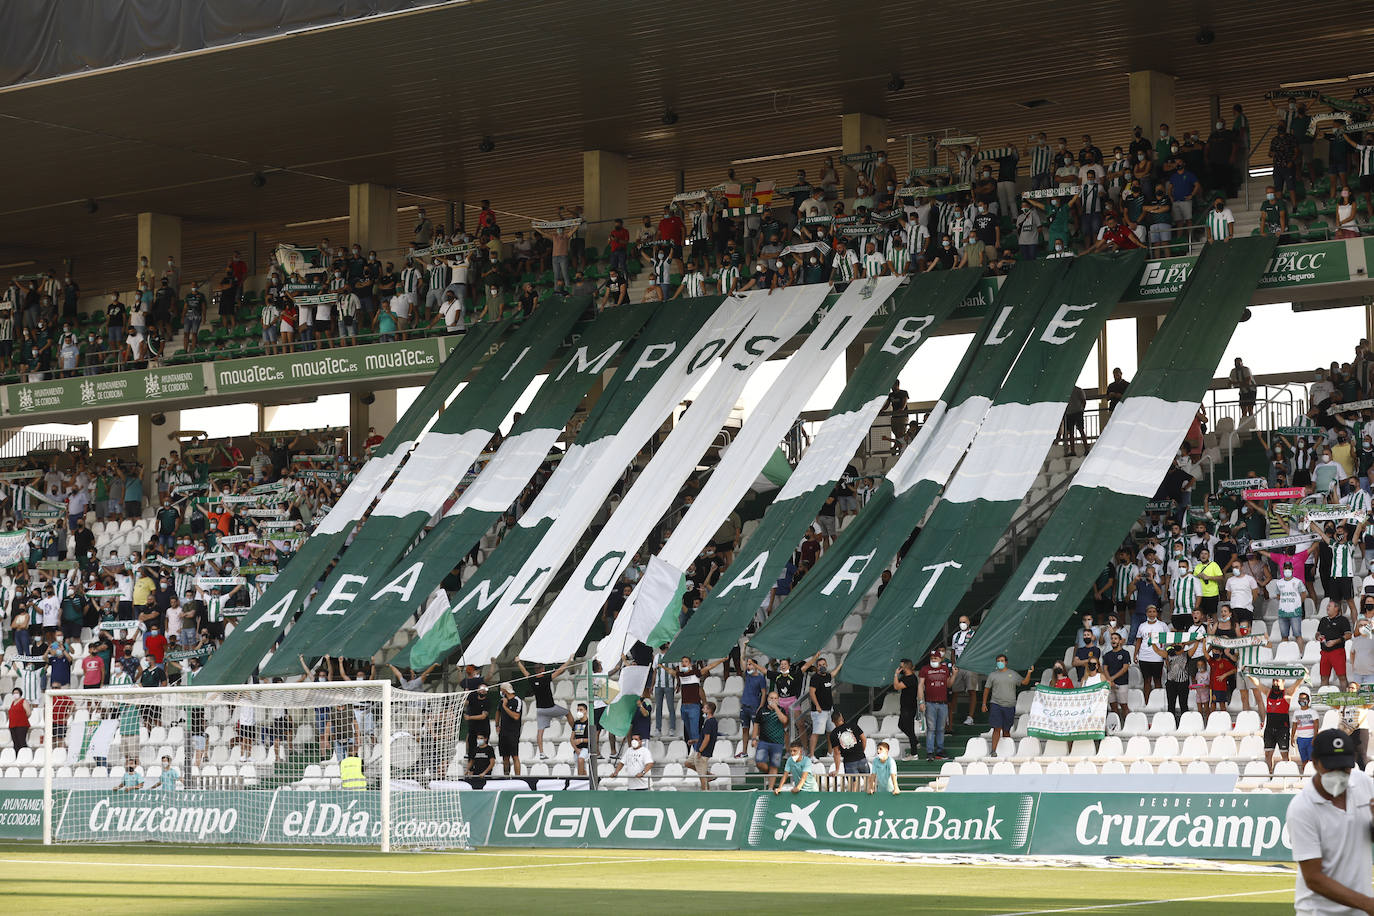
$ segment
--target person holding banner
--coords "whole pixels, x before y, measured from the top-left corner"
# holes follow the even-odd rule
[[[1276,746],[1286,757],[1289,753],[1292,734],[1294,727],[1290,721],[1290,706],[1304,686],[1305,675],[1296,675],[1291,691],[1286,692],[1284,683],[1287,678],[1274,677],[1270,680],[1265,697],[1265,713],[1263,739],[1266,763],[1272,776],[1274,769],[1274,753]],[[1247,676],[1259,690],[1266,690],[1265,679],[1246,672]]]

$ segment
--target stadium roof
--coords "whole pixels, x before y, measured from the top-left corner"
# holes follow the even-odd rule
[[[9,181],[0,208],[0,266],[34,260],[36,270],[73,254],[86,290],[128,280],[134,247],[134,213],[148,210],[184,216],[183,262],[191,273],[221,266],[229,248],[246,248],[256,230],[259,257],[277,240],[345,237],[346,225],[314,222],[346,216],[348,183],[371,181],[396,186],[400,204],[490,199],[511,225],[582,197],[581,150],[601,147],[629,155],[631,213],[648,212],[675,192],[680,172],[688,189],[718,182],[732,162],[837,146],[842,112],[861,111],[887,117],[897,164],[903,164],[907,133],[977,132],[986,144],[1019,141],[1036,128],[1076,140],[1086,130],[1105,148],[1129,135],[1127,72],[1151,68],[1178,76],[1176,128],[1205,130],[1214,93],[1225,107],[1241,100],[1262,130],[1261,94],[1283,81],[1350,76],[1364,67],[1370,29],[1346,30],[1328,17],[1301,17],[1280,0],[1132,3],[1106,15],[1099,4],[991,1],[971,10],[956,4],[798,2],[714,1],[646,8],[632,2],[511,1],[451,4],[0,90]],[[742,163],[739,175],[790,178],[793,168],[817,166],[817,154]],[[906,81],[900,93],[886,88],[894,72]],[[660,120],[669,106],[680,118],[671,127]],[[483,136],[494,138],[495,152],[478,152]],[[1215,33],[1209,45],[1195,40],[1204,27]],[[249,180],[260,170],[268,182],[258,189]],[[1323,87],[1349,98],[1350,87]],[[915,164],[925,164],[921,138]]]

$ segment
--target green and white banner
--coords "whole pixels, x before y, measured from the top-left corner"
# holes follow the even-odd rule
[[[408,656],[412,667],[425,667],[442,658],[477,631],[508,590],[514,595],[512,614],[525,614],[533,599],[524,593],[534,580],[560,568],[625,469],[690,390],[710,374],[716,360],[747,325],[757,307],[758,299],[709,297],[684,301],[664,313],[679,315],[675,319],[656,318],[645,332],[645,345],[627,359],[628,371],[618,372],[592,408],[576,440],[524,515],[456,596],[450,613],[437,616],[431,629],[423,618],[417,628],[420,638],[401,652],[402,664]],[[440,557],[440,568],[446,575],[448,560]],[[537,549],[541,561],[531,563]]]
[[[676,570],[683,570],[698,556],[725,519],[751,490],[754,480],[777,450],[777,445],[837,359],[844,359],[845,349],[853,342],[874,312],[896,292],[901,277],[882,277],[852,282],[795,351],[717,463],[715,469],[656,556]],[[609,633],[601,642],[599,656],[604,670],[611,670],[631,643],[626,630],[633,604],[643,600],[638,586]],[[669,638],[676,635],[679,605],[659,605],[654,609],[662,621],[670,624]],[[542,648],[551,658],[531,654],[529,645],[521,656],[540,661],[555,660],[559,643]]]
[[[1075,381],[1105,322],[1129,286],[1144,257],[1142,250],[1117,254],[1087,255],[1074,259],[1067,275],[1056,287],[1032,335],[987,414],[972,445],[920,535],[877,600],[846,657],[842,677],[847,681],[873,686],[888,682],[902,657],[920,657],[953,615],[1031,488],[1055,440]]]
[[[1006,653],[1013,669],[1033,663],[1089,588],[1164,477],[1196,413],[1196,408],[1274,248],[1273,237],[1249,237],[1206,246],[1196,269],[1157,334],[1128,391],[1031,550],[996,599],[960,659],[960,667],[985,674],[993,669],[997,654]]]
[[[1301,664],[1274,664],[1246,664],[1242,666],[1242,673],[1254,677],[1262,679],[1299,680],[1308,678],[1309,673],[1307,667]]]
[[[284,676],[299,669],[299,656],[343,655],[339,648],[355,625],[348,612],[360,584],[390,568],[436,515],[484,449],[502,421],[561,345],[588,305],[586,299],[570,297],[546,304],[516,330],[505,344],[454,399],[418,441],[388,487],[382,493],[340,559],[271,660],[262,669],[266,676]],[[244,624],[244,630],[267,629],[262,618]],[[332,516],[321,522],[320,529],[329,529]],[[282,623],[292,610],[286,607]]]
[[[381,444],[374,448],[371,456],[311,537],[305,540],[277,580],[255,603],[244,626],[238,627],[199,675],[201,684],[245,683],[297,610],[297,596],[306,596],[344,545],[349,533],[390,479],[429,422],[477,364],[500,339],[510,323],[504,322],[488,325],[475,334],[467,335],[449,356]],[[268,493],[283,489],[284,485],[271,484],[253,488],[250,492]]]
[[[790,556],[827,497],[833,492],[862,441],[867,437],[900,370],[978,284],[981,270],[966,269],[919,274],[892,299],[892,314],[857,367],[824,423],[751,537],[737,552],[726,578],[710,592],[674,642],[672,652],[696,658],[719,658],[733,647],[783,571]],[[972,354],[993,324],[990,316],[966,353]]]
[[[749,378],[773,353],[811,321],[829,289],[816,284],[777,290],[753,290],[744,295],[756,310],[746,329],[723,355],[721,363],[652,458],[560,590],[525,649],[531,660],[554,660],[550,653],[563,652],[558,661],[571,656],[636,550],[670,506],[680,488],[718,434]],[[548,552],[548,545],[555,542],[552,532],[529,560],[534,572],[503,595],[497,609],[463,651],[465,662],[483,666],[505,648],[533,604],[517,605],[517,600],[537,601],[551,582],[571,545],[559,544]],[[625,465],[618,465],[613,470],[618,477]]]
[[[0,533],[0,568],[6,568],[14,566],[28,558],[29,548],[29,533],[27,529],[22,528],[14,531]]]
[[[417,546],[391,568],[363,567],[358,581],[335,603],[342,626],[331,631],[330,637],[316,644],[315,651],[352,658],[368,657],[381,648],[439,585],[460,557],[464,557],[516,500],[550,452],[586,392],[615,363],[632,366],[623,360],[636,334],[654,312],[643,304],[607,310],[571,347],[566,349],[530,404],[481,473]]]
[[[752,647],[773,657],[805,658],[818,651],[837,630],[856,602],[877,582],[881,572],[925,516],[971,442],[1033,328],[1045,325],[1039,318],[1056,284],[1070,270],[1066,258],[1018,264],[999,291],[991,309],[995,317],[971,359],[965,360],[915,440],[903,452],[864,507],[766,623],[750,640]]]
[[[1035,689],[1027,722],[1027,735],[1043,739],[1067,741],[1085,739],[1099,740],[1105,736],[1106,721],[1111,686],[1106,680],[1093,685],[1067,689],[1039,686]]]

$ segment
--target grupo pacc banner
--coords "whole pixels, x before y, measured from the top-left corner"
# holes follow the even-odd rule
[[[1064,689],[1039,685],[1035,690],[1027,722],[1027,734],[1037,738],[1064,741],[1086,739],[1098,740],[1104,737],[1110,690],[1110,683],[1104,681],[1090,686]]]
[[[1125,396],[1075,476],[1069,490],[977,628],[976,634],[960,656],[960,667],[982,673],[992,672],[998,654],[1006,653],[1013,669],[1032,664],[1062,626],[1064,602],[1075,602],[1083,596],[1159,486],[1195,416],[1197,407],[1250,297],[1254,282],[1273,250],[1273,238],[1249,237],[1206,246],[1198,269],[1162,324]]]
[[[731,650],[781,574],[795,546],[837,484],[884,405],[899,372],[938,327],[951,316],[980,279],[975,268],[918,275],[892,299],[891,315],[850,377],[842,393],[786,483],[781,487],[756,531],[737,552],[727,577],[709,594],[678,635],[671,652],[696,658],[717,658]],[[979,334],[970,343],[968,353],[973,353],[992,323],[985,318]]]
[[[468,333],[431,378],[385,439],[372,450],[372,455],[272,585],[257,600],[244,624],[275,621],[275,626],[264,626],[250,632],[245,625],[237,628],[223,647],[200,672],[198,683],[244,683],[273,644],[289,616],[294,616],[297,596],[307,594],[340,551],[352,529],[386,485],[430,421],[469,374],[500,340],[510,321],[489,324],[476,333]]]

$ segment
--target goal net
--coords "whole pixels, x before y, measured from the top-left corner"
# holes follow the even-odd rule
[[[42,765],[45,843],[114,843],[146,841],[215,844],[338,844],[406,848],[466,848],[471,833],[462,808],[460,731],[465,694],[408,693],[379,680],[222,687],[116,688],[47,691],[44,702]]]

